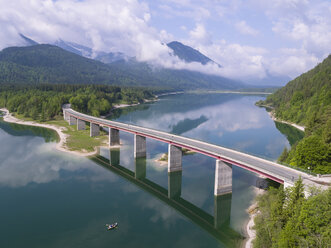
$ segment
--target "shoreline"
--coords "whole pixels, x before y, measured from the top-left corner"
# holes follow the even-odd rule
[[[6,115],[2,116],[4,121],[10,123],[12,123],[22,125],[33,126],[47,128],[56,131],[60,139],[60,141],[56,143],[56,150],[72,154],[79,156],[83,156],[84,157],[96,155],[98,152],[98,148],[97,146],[93,152],[88,152],[72,151],[68,149],[65,144],[67,139],[70,136],[62,132],[68,130],[64,127],[59,127],[54,125],[48,124],[43,124],[32,121],[26,121],[19,119],[15,117],[5,108],[1,108],[0,111],[4,112],[5,114]]]
[[[304,132],[305,131],[305,127],[303,126],[301,126],[297,124],[282,120],[276,118],[274,112],[272,111],[270,112],[268,112],[268,113],[272,120],[278,122],[290,125]]]
[[[249,215],[249,218],[243,227],[244,229],[244,233],[246,237],[242,245],[243,248],[252,248],[253,246],[253,244],[252,243],[256,236],[256,232],[253,229],[255,223],[254,222],[254,218],[257,216],[258,212],[256,198],[260,195],[265,193],[266,191],[262,189],[258,188],[253,189],[255,190],[256,194],[252,203],[246,210],[246,211]]]

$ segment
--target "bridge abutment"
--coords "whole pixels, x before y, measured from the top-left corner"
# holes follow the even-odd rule
[[[77,130],[85,130],[86,126],[85,128],[85,121],[81,120],[82,119],[77,119]]]
[[[168,175],[168,197],[171,198],[176,198],[181,196],[181,192],[182,176],[182,171],[177,171],[173,172],[169,172]]]
[[[65,121],[68,121],[67,116],[68,118],[68,116],[65,110],[63,110],[63,116]]]
[[[135,134],[134,137],[134,157],[137,158],[141,158],[146,157],[146,137]]]
[[[182,148],[169,144],[168,149],[168,172],[181,171],[182,169]]]
[[[98,136],[100,133],[100,126],[97,124],[91,122],[90,125],[90,137]]]
[[[109,129],[109,146],[121,145],[120,144],[120,140],[119,131],[118,129],[110,128]]]
[[[69,125],[76,125],[77,121],[77,118],[74,117],[70,115],[69,118]]]
[[[216,160],[215,174],[215,178],[214,195],[216,196],[228,194],[232,192],[232,169],[231,165],[220,160]]]

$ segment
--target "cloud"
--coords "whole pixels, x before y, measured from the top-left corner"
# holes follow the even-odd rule
[[[211,44],[211,36],[206,30],[204,26],[205,25],[198,23],[200,24],[196,24],[196,27],[192,30],[190,32],[190,37],[194,40],[200,44],[207,45]]]
[[[175,69],[184,69],[245,80],[251,78],[263,79],[270,74],[285,75],[293,77],[313,67],[330,53],[331,33],[331,10],[329,2],[322,0],[313,1],[286,0],[264,1],[260,0],[208,1],[187,0],[183,1],[172,0],[167,2],[159,1],[152,1],[148,3],[137,0],[123,1],[111,0],[107,1],[99,0],[59,0],[55,1],[49,0],[38,1],[34,0],[18,0],[12,1],[0,0],[0,49],[15,45],[20,45],[22,41],[18,34],[21,33],[41,43],[51,43],[59,39],[75,42],[91,47],[96,51],[115,52],[124,52],[129,56],[133,56],[140,61],[146,61],[153,65]],[[223,66],[222,69],[211,63],[204,66],[198,63],[186,63],[175,57],[169,55],[172,51],[164,44],[173,40],[178,40],[195,48]],[[254,14],[255,24],[254,28],[249,25],[252,14]],[[176,37],[173,32],[180,32],[181,38]],[[283,52],[287,49],[295,49],[296,52]],[[239,40],[235,40],[238,33],[243,35]],[[161,23],[160,28],[154,28],[155,23]],[[258,41],[252,40],[256,35],[260,35]],[[173,30],[174,21],[178,31]]]
[[[300,75],[303,72],[308,70],[312,68],[319,62],[319,58],[314,55],[309,53],[304,49],[279,49],[278,52],[279,56],[275,58],[271,58],[268,62],[268,67],[270,72],[274,74],[284,74],[289,76],[293,78]]]
[[[246,35],[250,35],[255,36],[259,33],[258,30],[255,29],[251,27],[244,21],[240,21],[235,24],[236,29],[241,33]]]

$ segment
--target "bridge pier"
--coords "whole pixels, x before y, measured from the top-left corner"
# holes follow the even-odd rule
[[[179,147],[169,144],[168,149],[168,172],[181,171],[182,169],[182,151],[181,147]]]
[[[70,115],[69,118],[69,125],[76,125],[77,121],[77,118],[74,117]]]
[[[137,158],[141,158],[146,157],[146,137],[135,134],[134,137],[134,157]]]
[[[136,158],[135,161],[135,178],[138,179],[142,179],[146,178],[146,158],[142,158],[142,157],[140,158]]]
[[[109,129],[109,146],[120,145],[120,140],[119,131],[118,129],[110,128]]]
[[[77,120],[77,130],[85,130],[85,121],[78,119]]]
[[[232,192],[232,169],[231,165],[224,162],[220,160],[216,160],[215,177],[214,196],[224,195]]]
[[[169,172],[168,175],[168,197],[171,198],[177,198],[181,196],[181,192],[182,176],[182,171],[177,171],[173,172]]]
[[[65,121],[68,121],[68,115],[64,109],[63,110],[63,116]]]
[[[97,124],[91,122],[90,125],[90,137],[98,136],[100,133],[100,126]]]
[[[110,165],[114,166],[118,166],[120,163],[120,149],[110,149]]]

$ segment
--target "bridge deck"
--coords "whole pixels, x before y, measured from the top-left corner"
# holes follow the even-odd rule
[[[303,179],[313,177],[307,174],[274,162],[227,148],[201,141],[152,129],[124,123],[102,119],[102,118],[93,117],[85,114],[80,113],[69,108],[63,110],[69,114],[79,119],[98,124],[101,126],[113,128],[132,133],[158,140],[181,147],[189,149],[208,156],[230,163],[265,176],[275,181],[282,183],[286,182],[291,184],[301,176]]]

